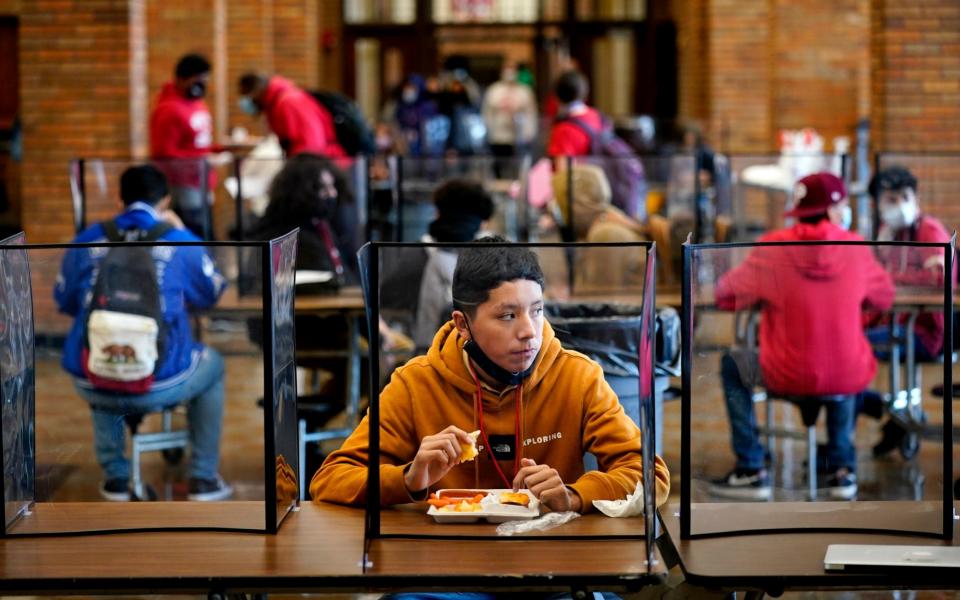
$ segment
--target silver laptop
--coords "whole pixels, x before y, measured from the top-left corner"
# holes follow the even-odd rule
[[[824,570],[833,571],[859,567],[901,567],[946,568],[960,569],[960,547],[939,546],[878,545],[858,544],[833,544],[828,546],[824,561]]]

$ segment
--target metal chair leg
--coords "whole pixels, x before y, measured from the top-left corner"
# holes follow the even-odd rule
[[[816,474],[817,464],[817,443],[816,426],[807,426],[807,459],[808,465],[807,470],[808,492],[809,499],[814,502],[817,498],[817,478]]]
[[[298,422],[298,474],[299,497],[301,501],[306,501],[305,471],[306,453],[306,439],[307,433],[306,420],[301,418]]]

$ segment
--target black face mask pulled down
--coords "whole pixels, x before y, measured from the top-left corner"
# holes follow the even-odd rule
[[[499,366],[483,352],[479,346],[471,339],[464,344],[464,349],[472,360],[487,374],[503,385],[519,385],[532,373],[535,363],[525,370],[520,372],[511,372]]]
[[[203,81],[198,81],[191,84],[186,90],[186,97],[192,99],[198,99],[204,97],[206,90],[206,85]]]

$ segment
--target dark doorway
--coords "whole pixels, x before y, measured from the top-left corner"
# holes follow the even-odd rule
[[[0,95],[0,236],[6,237],[7,233],[18,231],[20,227],[20,205],[19,177],[22,152],[20,119],[19,66],[18,39],[19,23],[17,17],[0,15]]]

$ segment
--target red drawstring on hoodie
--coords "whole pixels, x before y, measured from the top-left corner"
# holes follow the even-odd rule
[[[504,483],[506,489],[513,489],[512,479],[508,479],[499,464],[498,460],[494,454],[486,432],[483,418],[482,395],[482,388],[478,378],[472,369],[468,369],[472,376],[476,386],[475,401],[475,409],[478,419],[478,424],[481,438],[491,456],[494,467]],[[521,411],[522,391],[521,386],[517,385],[515,393],[515,425],[514,478],[520,469],[521,451],[521,419],[520,415]]]

